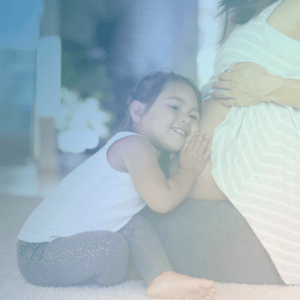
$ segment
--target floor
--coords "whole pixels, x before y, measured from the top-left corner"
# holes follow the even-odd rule
[[[0,194],[0,297],[1,300],[79,300],[94,300],[98,299],[105,300],[150,300],[146,296],[144,283],[141,281],[128,281],[115,286],[105,287],[101,287],[94,284],[90,284],[61,288],[41,287],[32,285],[26,282],[22,277],[18,269],[16,258],[16,240],[21,228],[28,217],[35,207],[40,203],[41,199],[37,197],[23,197]],[[300,286],[277,286],[216,283],[217,293],[215,300],[300,300]],[[19,192],[23,191],[20,187]]]
[[[39,172],[37,167],[33,161],[28,161],[25,165],[20,165],[0,166],[0,194],[2,193],[11,195],[31,197],[34,196],[46,196],[52,188],[56,186],[58,183],[65,175],[54,171],[49,171]]]
[[[57,165],[56,170],[45,170],[41,171],[36,162],[31,157],[25,159],[25,163],[19,163],[4,165],[0,164],[0,194],[2,193],[10,195],[30,197],[35,196],[46,196],[49,192],[54,187],[69,173],[75,168],[86,160],[90,155],[83,153],[78,154],[68,153],[57,153]]]

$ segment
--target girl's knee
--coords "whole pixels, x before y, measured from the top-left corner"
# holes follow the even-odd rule
[[[145,218],[144,217],[139,215],[135,215],[122,229],[117,232],[125,238],[129,245],[131,245],[133,239],[135,240],[139,239],[138,240],[142,239],[146,236],[150,237],[151,236],[152,236],[155,231],[153,227],[149,221]]]
[[[108,252],[116,254],[115,255],[117,259],[117,257],[121,260],[125,260],[127,261],[129,254],[129,248],[128,244],[126,240],[123,236],[116,232],[105,231],[103,235],[101,237],[99,241],[101,241],[101,245],[99,245],[102,249],[103,247],[107,248]]]
[[[100,285],[107,286],[117,284],[123,281],[126,274],[127,267],[129,256],[129,247],[127,242],[124,237],[117,233],[113,234],[115,235],[110,235],[110,239],[107,239],[105,253],[102,253],[102,256],[107,255],[105,263],[106,267],[105,268],[101,261],[99,265],[99,270],[94,278],[95,281]]]
[[[85,235],[86,235],[82,242],[85,244],[92,244],[96,247],[107,248],[122,249],[122,251],[128,252],[128,246],[126,241],[123,236],[118,233],[119,232],[105,231],[96,231],[92,232],[86,232]]]
[[[129,247],[128,243],[124,237],[120,235],[119,234],[117,239],[116,236],[112,242],[112,251],[114,248],[114,252],[115,252],[117,257],[120,257],[120,260],[125,261],[127,261],[129,256]]]

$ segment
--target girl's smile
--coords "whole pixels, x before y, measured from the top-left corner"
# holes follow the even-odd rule
[[[173,130],[183,135],[183,136],[187,136],[188,134],[184,131],[180,129],[176,128],[172,128]]]

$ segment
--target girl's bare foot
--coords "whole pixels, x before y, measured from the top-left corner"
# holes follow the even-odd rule
[[[196,278],[168,271],[161,274],[155,278],[147,289],[147,297],[152,298],[165,298],[186,299],[184,298],[193,299],[204,299],[208,300],[213,299],[216,293],[216,290],[214,286],[214,282],[210,280]]]

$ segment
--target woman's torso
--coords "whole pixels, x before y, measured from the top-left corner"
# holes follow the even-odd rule
[[[272,102],[263,102],[259,104],[247,107],[232,107],[215,128],[212,144],[212,175],[217,185],[245,218],[269,254],[284,282],[288,284],[298,284],[300,280],[300,223],[299,219],[300,203],[300,110],[287,106],[282,106]],[[286,35],[297,37],[288,27],[278,31],[281,27],[272,28],[266,21],[273,22],[272,26],[276,26],[276,17],[279,24],[283,13],[288,20],[294,16],[292,11],[287,9],[290,5],[295,4],[294,0],[283,2],[278,2],[263,11],[259,16],[243,26],[235,29],[221,48],[216,57],[216,75],[225,70],[231,63],[251,61],[259,64],[266,68],[270,74],[286,78],[300,79],[300,42]],[[278,4],[282,4],[274,11],[275,19],[272,19],[272,12]]]
[[[300,49],[299,36],[300,30],[294,30],[294,27],[285,25],[284,20],[289,19],[293,25],[298,22],[298,14],[294,12],[300,9],[299,0],[279,1],[266,8],[257,19],[251,21],[243,26],[236,28],[218,52],[215,62],[215,73],[204,87],[203,93],[205,101],[203,104],[202,117],[200,125],[200,129],[209,134],[212,139],[215,130],[224,120],[228,112],[240,109],[235,107],[231,109],[219,104],[218,100],[210,99],[211,83],[217,80],[217,75],[228,68],[231,63],[251,61],[258,63],[267,68],[270,74],[288,78],[300,79]],[[212,164],[210,160],[204,170],[198,177],[195,185],[190,194],[190,198],[206,200],[225,200],[227,198],[217,185],[211,173],[212,169]],[[293,113],[292,108],[284,108],[287,114]]]

